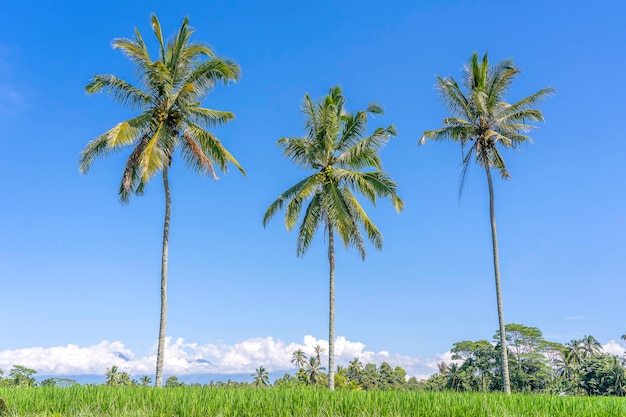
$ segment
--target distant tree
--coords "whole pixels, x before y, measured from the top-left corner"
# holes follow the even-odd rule
[[[490,373],[496,362],[494,345],[485,340],[477,341],[464,341],[455,343],[451,351],[453,360],[463,360],[464,362],[459,369],[459,373],[465,371],[469,377],[464,379],[463,390],[468,390],[469,385],[476,384],[476,390],[486,391],[488,390],[490,379]],[[478,375],[477,381],[473,381],[469,376],[475,373]],[[453,371],[450,368],[449,372]]]
[[[378,369],[378,388],[384,390],[392,389],[395,388],[395,381],[392,368],[387,362],[383,361],[380,365]]]
[[[142,111],[139,115],[118,124],[89,143],[82,153],[79,162],[80,171],[86,174],[95,159],[129,146],[134,147],[126,162],[119,189],[119,195],[122,202],[128,202],[131,194],[142,194],[148,181],[158,173],[162,173],[165,198],[165,214],[161,266],[161,307],[156,370],[156,386],[162,386],[167,302],[167,274],[169,231],[171,204],[168,174],[173,161],[174,152],[178,147],[188,167],[201,174],[209,174],[216,179],[215,164],[224,172],[229,163],[234,164],[243,173],[243,169],[215,136],[205,129],[226,123],[234,118],[233,113],[202,108],[200,103],[218,83],[226,83],[239,79],[240,69],[236,62],[216,57],[212,49],[204,44],[189,42],[193,31],[188,25],[188,18],[184,19],[178,32],[170,42],[164,42],[160,24],[156,16],[152,14],[152,28],[159,45],[158,59],[153,61],[139,30],[135,30],[135,39],[115,39],[112,44],[114,49],[120,49],[135,65],[139,80],[139,88],[113,75],[96,75],[86,87],[88,93],[106,92],[123,105]]]
[[[626,340],[626,331],[621,337],[622,340]]]
[[[59,386],[66,387],[76,385],[78,385],[78,382],[72,379],[66,378],[46,378],[40,382],[40,386]]]
[[[347,376],[349,380],[360,384],[360,379],[361,373],[363,369],[363,365],[358,357],[354,357],[352,361],[349,364],[347,370]]]
[[[314,347],[314,352],[316,356],[317,361],[320,363],[321,363],[321,354],[325,352],[325,349],[319,344]]]
[[[120,385],[121,375],[117,366],[114,365],[107,369],[105,374],[106,378],[105,384],[111,386],[116,386]]]
[[[361,381],[361,387],[365,390],[377,390],[380,386],[379,374],[375,364],[369,363],[366,364],[361,373],[360,379]]]
[[[172,388],[180,387],[185,385],[184,383],[180,382],[177,376],[171,376],[166,379],[165,387]]]
[[[406,376],[407,375],[406,371],[402,368],[398,366],[396,366],[393,371],[393,375],[394,385],[396,389],[401,389],[405,388],[407,383]]]
[[[447,375],[449,368],[448,364],[446,362],[442,361],[443,362],[437,363],[437,367],[439,372],[442,376],[447,376]]]
[[[306,363],[307,357],[300,347],[299,349],[294,352],[293,353],[291,361],[296,366],[296,370],[304,367]]]
[[[320,366],[320,362],[316,359],[318,358],[311,356],[307,362],[305,372],[307,377],[308,383],[312,385],[316,385],[320,382],[321,372],[324,368]]]
[[[261,366],[254,371],[256,372],[250,375],[253,377],[253,385],[256,387],[263,387],[269,385],[269,375],[265,368]]]
[[[131,386],[135,385],[135,381],[131,378],[129,373],[125,372],[121,372],[123,373],[120,373],[119,378],[118,385],[123,386]]]
[[[377,128],[371,136],[365,136],[368,114],[383,114],[380,106],[371,103],[366,110],[350,113],[344,108],[345,98],[340,86],[331,88],[327,95],[315,105],[307,93],[303,102],[302,110],[305,115],[306,136],[301,137],[281,138],[278,142],[283,148],[283,153],[299,166],[310,169],[313,173],[285,191],[270,205],[263,218],[264,227],[281,208],[286,207],[285,224],[289,231],[297,224],[305,202],[309,201],[299,228],[297,244],[297,256],[303,256],[311,244],[316,231],[321,226],[328,241],[329,281],[329,370],[328,381],[330,390],[334,390],[335,296],[335,233],[339,236],[346,247],[354,246],[365,260],[365,246],[360,227],[365,230],[368,238],[377,249],[382,249],[382,234],[367,215],[354,193],[360,193],[375,205],[377,198],[389,197],[398,212],[404,205],[396,193],[397,185],[383,171],[379,151],[391,136],[396,136],[395,127]]]
[[[463,72],[463,88],[451,77],[447,78],[437,77],[437,86],[442,100],[452,115],[443,120],[444,127],[435,130],[425,131],[420,141],[423,145],[427,139],[439,141],[449,140],[460,143],[463,151],[462,163],[463,167],[461,190],[466,173],[473,159],[485,171],[488,183],[494,271],[500,335],[500,348],[502,367],[502,378],[503,390],[509,395],[511,391],[510,386],[500,274],[493,185],[491,173],[492,168],[498,169],[502,177],[506,179],[510,177],[500,150],[513,149],[525,142],[530,142],[530,137],[526,134],[534,128],[529,122],[543,121],[543,113],[532,107],[555,91],[549,88],[543,89],[511,105],[505,101],[505,96],[514,79],[521,71],[514,65],[512,60],[505,60],[490,68],[486,52],[481,61],[475,52]]]
[[[347,375],[348,373],[346,368],[340,365],[338,365],[336,371],[334,385],[335,383],[335,388],[339,389],[348,388],[348,380]]]
[[[587,395],[607,395],[626,396],[626,371],[615,356],[604,353],[599,353],[585,357],[581,367],[580,384]]]
[[[139,381],[142,386],[147,386],[151,384],[152,382],[151,378],[149,376],[145,375],[141,376]]]
[[[596,354],[601,353],[603,349],[601,344],[594,337],[590,335],[586,335],[581,339],[580,343],[583,354],[585,357],[592,356]]]
[[[36,379],[32,376],[38,372],[36,370],[19,365],[14,365],[10,371],[8,377],[11,385],[17,386],[28,387],[32,387],[36,385]]]

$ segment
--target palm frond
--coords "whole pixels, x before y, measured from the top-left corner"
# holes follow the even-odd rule
[[[473,113],[469,99],[466,97],[456,81],[452,77],[445,79],[437,75],[437,87],[442,100],[450,112],[454,115],[468,119],[472,118]]]
[[[383,239],[382,234],[367,215],[365,211],[353,194],[346,190],[342,192],[344,200],[350,209],[350,211],[355,219],[355,223],[363,225],[363,227],[370,241],[374,246],[378,250],[382,249],[383,243]],[[362,253],[363,258],[365,258],[365,250]]]
[[[188,116],[188,120],[192,121],[192,122],[210,127],[215,127],[226,123],[236,118],[232,112],[215,110],[194,106],[184,108],[185,112]]]
[[[313,240],[313,238],[320,224],[322,224],[324,220],[324,211],[321,204],[322,200],[321,192],[316,192],[313,196],[306,210],[301,224],[299,228],[297,240],[297,246],[296,250],[297,256],[302,257],[306,252],[310,246]],[[264,219],[264,224],[266,223]]]
[[[324,161],[314,152],[315,150],[309,138],[292,137],[294,138],[280,138],[277,142],[283,149],[283,155],[290,159],[299,166],[306,168],[319,169],[324,166]]]
[[[88,94],[94,94],[103,90],[107,94],[111,96],[116,101],[123,105],[128,106],[132,109],[145,108],[148,104],[152,103],[152,97],[141,90],[133,86],[129,83],[112,75],[95,75],[85,88]]]
[[[335,158],[335,165],[342,167],[349,167],[353,169],[361,169],[370,167],[382,169],[382,164],[379,155],[379,150],[388,142],[389,138],[396,135],[395,129],[392,125],[386,128],[377,128],[373,134],[353,144],[350,148],[346,149]]]
[[[263,226],[265,227],[274,214],[288,204],[291,200],[300,198],[303,201],[308,198],[323,181],[323,173],[316,173],[302,180],[279,195],[267,210],[263,218]]]
[[[144,183],[141,178],[139,164],[140,158],[150,140],[150,135],[144,134],[139,142],[134,148],[126,162],[120,183],[119,192],[120,200],[125,203],[128,202],[131,194],[143,189],[143,185]],[[139,184],[143,184],[140,188]]]
[[[161,123],[156,128],[150,137],[143,150],[138,157],[138,164],[140,171],[141,182],[146,183],[160,170],[169,163],[169,156],[164,148],[160,143],[160,139],[166,137],[166,130]]]
[[[79,162],[79,169],[81,173],[87,173],[92,163],[97,157],[106,156],[124,146],[131,144],[144,134],[143,133],[148,126],[152,116],[148,112],[141,115],[118,124],[92,141],[88,143],[87,147],[81,152],[81,156]]]
[[[200,126],[190,121],[186,122],[187,127],[186,131],[195,139],[202,149],[205,154],[212,159],[212,161],[216,162],[221,171],[226,173],[228,169],[228,164],[231,163],[236,166],[239,171],[245,176],[246,174],[243,168],[230,152],[224,147],[217,137],[205,130]]]
[[[324,185],[324,203],[329,222],[333,230],[335,230],[341,239],[345,247],[354,246],[361,255],[362,259],[365,259],[365,248],[363,239],[359,228],[356,222],[355,213],[351,213],[351,208],[345,198],[345,192],[350,193],[347,189],[343,192],[337,183],[331,182]]]
[[[219,179],[214,169],[212,161],[205,153],[200,145],[194,139],[189,132],[184,132],[181,136],[182,142],[181,151],[182,155],[186,162],[188,167],[199,173],[211,175],[214,180]]]
[[[215,59],[207,60],[200,64],[188,74],[185,77],[181,82],[180,88],[175,98],[175,102],[181,105],[186,102],[192,101],[193,102],[200,100],[208,94],[215,86],[219,82],[226,85],[231,81],[236,81],[240,78],[241,70],[238,64],[233,61],[225,59],[219,59]]]
[[[155,35],[158,41],[159,45],[159,55],[160,59],[163,59],[165,55],[165,49],[162,32],[160,24],[158,19],[156,15],[152,13],[151,18],[152,28]]]

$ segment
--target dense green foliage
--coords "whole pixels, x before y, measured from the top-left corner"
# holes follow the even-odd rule
[[[573,340],[565,345],[545,340],[539,329],[518,324],[508,324],[505,329],[509,352],[511,389],[516,392],[531,392],[576,395],[603,395],[626,396],[626,358],[620,358],[603,352],[601,346],[593,336],[586,336],[579,340]],[[473,391],[494,391],[501,390],[501,363],[497,344],[483,340],[458,342],[451,348],[453,364],[439,363],[439,373],[430,377],[426,384],[427,389],[438,390]],[[500,334],[496,332],[494,342],[499,340]]]
[[[4,414],[9,417],[89,417],[93,416],[116,417],[180,417],[309,416],[338,417],[379,416],[436,416],[459,417],[471,416],[560,417],[580,416],[611,417],[626,415],[626,403],[620,398],[539,396],[468,393],[412,391],[340,391],[331,392],[325,389],[248,389],[193,387],[159,389],[152,387],[133,387],[78,386],[68,388],[48,387],[33,389],[0,388],[0,396],[7,400],[8,412]]]

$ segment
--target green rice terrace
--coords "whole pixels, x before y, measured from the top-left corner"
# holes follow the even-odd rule
[[[45,387],[27,389],[11,388],[0,388],[0,395],[7,400],[7,407],[1,416],[22,417],[100,416],[121,417],[179,417],[310,416],[330,417],[335,416],[416,416],[533,417],[586,416],[603,417],[626,415],[626,400],[614,397],[576,397],[514,394],[510,395],[492,393],[488,394],[416,391],[331,391],[324,389],[290,388],[256,389],[252,388],[184,387],[160,389],[153,387],[72,386],[67,388]]]

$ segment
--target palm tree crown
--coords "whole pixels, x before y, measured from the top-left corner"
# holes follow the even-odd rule
[[[378,128],[370,136],[365,136],[368,114],[383,114],[381,107],[371,103],[366,110],[350,113],[344,109],[345,100],[341,88],[336,85],[319,103],[314,104],[307,93],[301,108],[306,118],[305,124],[306,136],[279,139],[278,143],[282,146],[284,155],[301,167],[312,170],[313,174],[305,178],[281,194],[268,208],[263,218],[264,227],[275,213],[285,207],[285,223],[288,230],[292,229],[299,220],[304,203],[309,201],[300,224],[297,241],[297,256],[303,256],[311,244],[314,234],[321,224],[328,239],[328,254],[330,269],[329,353],[329,389],[334,389],[334,233],[338,234],[346,247],[354,246],[365,260],[365,246],[360,227],[364,229],[368,238],[377,249],[382,248],[382,234],[370,219],[353,193],[357,192],[365,196],[374,205],[377,198],[389,197],[398,212],[403,208],[403,203],[396,193],[396,185],[387,174],[382,171],[382,164],[378,152],[396,132],[394,127]]]
[[[396,194],[396,185],[382,170],[382,165],[378,152],[391,137],[396,135],[395,127],[377,128],[372,135],[364,137],[367,121],[367,114],[383,114],[383,109],[373,103],[365,110],[350,114],[344,110],[345,99],[340,87],[336,86],[319,103],[314,104],[307,93],[303,102],[302,110],[306,118],[306,137],[281,138],[278,142],[283,148],[284,155],[300,166],[316,171],[281,194],[266,211],[263,220],[264,227],[277,211],[286,206],[285,221],[288,230],[292,229],[299,219],[304,202],[310,199],[298,233],[297,254],[303,257],[311,243],[314,233],[321,224],[339,234],[345,246],[354,246],[365,259],[365,246],[359,226],[363,226],[371,242],[379,250],[382,246],[382,234],[371,221],[352,192],[358,191],[374,204],[377,197],[389,197],[398,212],[403,208],[403,202]],[[374,168],[373,171],[361,172],[365,168]]]
[[[520,71],[510,59],[504,60],[493,67],[489,67],[488,54],[484,55],[481,62],[475,52],[463,72],[463,89],[452,77],[444,78],[437,76],[437,87],[442,100],[453,116],[443,119],[444,127],[424,132],[419,143],[424,144],[427,139],[459,141],[466,152],[463,159],[463,180],[473,157],[478,165],[484,168],[491,167],[498,169],[503,178],[510,177],[499,148],[513,148],[532,139],[526,134],[536,127],[527,122],[544,121],[542,112],[531,107],[555,92],[552,88],[545,88],[513,104],[507,103],[504,98],[511,84]]]
[[[87,92],[91,94],[104,91],[122,104],[139,111],[139,115],[118,124],[89,143],[80,155],[79,170],[86,174],[95,159],[128,146],[133,147],[124,168],[118,193],[122,202],[128,202],[130,195],[143,193],[145,185],[158,172],[162,172],[165,197],[165,217],[163,233],[161,276],[161,308],[155,384],[162,387],[166,320],[168,247],[171,204],[168,174],[175,150],[179,148],[187,166],[201,174],[209,174],[216,179],[215,165],[225,172],[228,164],[232,163],[245,175],[241,166],[214,135],[205,129],[233,120],[234,116],[231,112],[213,110],[201,107],[200,103],[217,83],[226,83],[239,79],[241,69],[234,61],[218,58],[210,47],[189,41],[193,30],[188,27],[188,20],[184,19],[178,33],[166,44],[163,39],[160,23],[156,16],[152,14],[152,28],[159,45],[158,59],[152,61],[140,32],[136,29],[134,39],[115,39],[112,44],[114,49],[119,49],[134,63],[139,79],[139,88],[113,75],[96,75],[86,87]]]
[[[165,45],[158,19],[152,15],[152,28],[159,44],[158,60],[152,61],[140,32],[136,29],[134,39],[115,39],[112,44],[114,49],[120,49],[135,65],[139,78],[139,88],[113,75],[96,75],[86,87],[87,92],[91,94],[103,91],[122,104],[141,112],[138,116],[118,124],[89,143],[80,156],[80,171],[86,173],[95,159],[127,146],[133,147],[123,172],[119,193],[121,200],[126,202],[132,193],[141,193],[149,179],[172,163],[172,157],[176,148],[180,147],[182,156],[189,167],[196,171],[209,174],[216,178],[215,163],[221,170],[226,171],[228,163],[233,163],[243,173],[241,166],[214,135],[204,128],[213,127],[234,119],[234,115],[230,112],[207,109],[200,106],[200,102],[207,96],[217,83],[236,81],[240,76],[240,67],[233,61],[217,57],[211,48],[203,44],[190,42],[190,36],[194,31],[188,27],[188,20],[184,19],[179,32]]]

